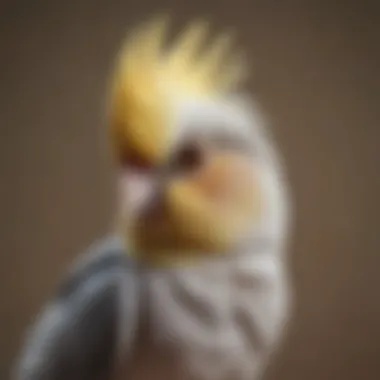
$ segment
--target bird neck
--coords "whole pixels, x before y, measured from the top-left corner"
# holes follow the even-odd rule
[[[166,251],[142,252],[134,248],[132,242],[125,237],[121,238],[126,254],[135,261],[149,267],[164,268],[192,267],[201,266],[207,263],[223,261],[235,260],[239,257],[247,255],[255,254],[255,252],[262,252],[271,248],[273,244],[271,237],[264,234],[252,235],[243,241],[237,246],[231,247],[231,249],[223,252],[211,251],[190,250]]]

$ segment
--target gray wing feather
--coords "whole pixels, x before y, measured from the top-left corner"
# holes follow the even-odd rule
[[[14,380],[87,380],[106,379],[112,369],[117,353],[119,341],[118,323],[120,319],[120,306],[123,310],[123,319],[132,325],[132,309],[128,320],[128,311],[121,305],[120,288],[126,284],[125,279],[129,276],[133,278],[133,264],[127,261],[121,245],[117,239],[112,238],[96,244],[92,247],[77,261],[55,296],[44,308],[29,332],[22,352],[15,369]],[[129,303],[137,298],[132,285],[131,289],[123,289],[123,294],[128,290]],[[127,343],[124,336],[123,343]]]

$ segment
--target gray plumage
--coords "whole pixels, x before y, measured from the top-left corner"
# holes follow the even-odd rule
[[[118,328],[118,320],[123,303],[119,302],[121,284],[133,280],[134,270],[132,262],[128,260],[118,239],[114,238],[107,238],[93,246],[75,262],[67,277],[52,300],[48,302],[29,331],[22,353],[17,361],[13,376],[14,380],[94,380],[106,378],[112,369],[117,353],[120,338],[129,339],[127,331],[121,337]],[[129,288],[128,302],[137,300],[132,284]],[[132,319],[127,325],[133,327]],[[134,307],[129,307],[130,315]],[[124,314],[124,318],[129,316]]]
[[[271,250],[271,244],[239,258],[219,259],[194,268],[162,269],[157,270],[139,266],[126,256],[120,241],[115,238],[108,238],[92,247],[77,261],[53,299],[47,304],[31,328],[13,374],[13,380],[101,380],[112,379],[165,380],[190,379],[195,380],[226,379],[233,374],[233,379],[256,379],[267,363],[268,356],[278,341],[287,315],[287,289],[281,263]],[[148,326],[148,336],[140,333]]]

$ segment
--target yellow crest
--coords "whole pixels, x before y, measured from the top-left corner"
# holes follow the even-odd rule
[[[168,25],[167,17],[157,17],[152,21],[137,28],[126,41],[121,50],[114,76],[110,102],[111,136],[117,153],[139,155],[151,163],[164,158],[171,134],[172,123],[170,123],[173,111],[173,102],[182,97],[218,97],[230,92],[243,80],[243,62],[237,59],[231,60],[227,54],[231,39],[231,35],[227,33],[218,38],[201,54],[201,46],[204,41],[208,27],[207,23],[201,22],[190,23],[170,49],[163,49],[164,39]]]

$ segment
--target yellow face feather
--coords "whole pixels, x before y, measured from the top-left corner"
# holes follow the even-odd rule
[[[230,92],[243,79],[242,60],[227,60],[231,41],[231,33],[222,35],[206,48],[202,49],[209,24],[202,22],[190,23],[170,49],[163,50],[164,39],[169,21],[164,17],[157,17],[152,21],[142,25],[128,37],[121,50],[113,78],[110,99],[110,127],[112,144],[118,160],[129,156],[138,157],[147,163],[156,164],[163,160],[168,149],[174,126],[175,103],[181,98],[202,97],[216,98]]]
[[[261,190],[257,183],[257,174],[252,165],[247,159],[236,154],[217,154],[205,165],[197,171],[193,175],[168,181],[163,190],[163,198],[160,204],[151,213],[147,213],[140,217],[131,230],[128,237],[139,253],[139,257],[144,258],[152,263],[165,264],[187,263],[201,256],[217,254],[229,248],[233,242],[242,238],[248,233],[254,216],[258,216],[261,211]]]
[[[130,165],[137,161],[151,167],[158,166],[168,158],[172,138],[175,133],[178,102],[194,99],[201,100],[224,100],[243,79],[242,61],[228,59],[232,37],[230,33],[222,34],[210,44],[206,44],[207,22],[191,22],[168,50],[163,48],[168,22],[166,18],[160,17],[137,28],[125,42],[119,56],[113,78],[110,100],[110,125],[111,139],[117,160],[123,160]],[[123,216],[120,225],[123,234],[128,240],[129,247],[134,247],[139,257],[146,255],[151,262],[171,263],[183,261],[192,251],[200,254],[220,252],[227,249],[236,239],[240,239],[250,229],[253,216],[259,214],[261,195],[251,157],[237,153],[214,151],[210,148],[207,153],[208,158],[200,167],[189,175],[164,178],[160,184],[160,198],[152,209],[148,209],[131,219]]]

